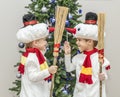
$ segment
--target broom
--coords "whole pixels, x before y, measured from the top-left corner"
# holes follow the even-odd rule
[[[99,58],[100,67],[100,71],[98,72],[102,73],[102,65],[104,61],[104,32],[105,18],[105,14],[103,13],[99,13],[98,18],[98,48],[99,52],[98,53],[99,55],[98,60]],[[102,97],[102,81],[100,81],[100,97]]]
[[[68,12],[68,8],[66,7],[58,6],[56,10],[56,22],[55,26],[54,39],[54,49],[53,54],[54,58],[53,65],[55,66],[57,62],[57,58],[59,54],[60,43],[62,39],[63,31],[64,31],[65,23],[67,16]],[[53,74],[52,79],[50,93],[50,97],[52,97],[53,93],[54,84],[54,80],[55,74]]]

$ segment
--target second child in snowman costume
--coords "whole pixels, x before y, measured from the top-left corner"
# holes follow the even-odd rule
[[[78,54],[73,57],[71,62],[71,48],[69,42],[65,42],[64,44],[65,56],[65,62],[66,70],[69,72],[76,70],[76,83],[74,91],[73,97],[99,97],[99,84],[100,80],[103,81],[102,90],[102,97],[106,97],[105,84],[105,82],[108,78],[107,72],[110,68],[110,64],[108,60],[105,58],[104,57],[104,62],[102,66],[102,73],[99,73],[99,66],[98,51],[96,47],[98,42],[97,36],[98,38],[98,27],[97,25],[89,24],[81,24],[83,23],[79,24],[72,30],[73,29],[66,29],[70,32],[73,33],[73,34],[76,39],[76,43],[78,47],[79,50],[83,52],[82,54]]]

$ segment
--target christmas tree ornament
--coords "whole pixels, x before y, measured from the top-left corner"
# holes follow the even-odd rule
[[[48,7],[51,7],[51,4],[49,4]]]
[[[63,50],[64,52],[64,46],[60,46],[60,52],[61,54]]]
[[[52,37],[51,33],[50,35],[49,33],[48,39],[51,39]]]
[[[64,50],[64,46],[60,46],[60,49],[63,50]]]
[[[49,22],[52,23],[52,21],[53,15],[49,15]]]
[[[21,48],[25,48],[23,47],[25,46],[23,42],[21,42],[17,45]]]
[[[71,19],[73,18],[72,14],[70,13],[69,12],[68,18]]]
[[[43,13],[47,12],[48,10],[45,6],[44,4],[41,10]]]
[[[67,95],[68,93],[69,92],[65,89],[61,92],[63,92],[63,94]]]
[[[63,63],[64,60],[61,56],[59,59],[59,64]]]
[[[55,20],[56,21],[54,17],[52,19],[52,24],[55,24]]]
[[[55,0],[49,0],[50,3],[55,3],[57,1]]]
[[[52,23],[52,19],[53,19],[51,16],[49,20],[51,24]]]
[[[68,26],[69,28],[70,23],[69,20],[66,20],[65,24],[67,28]]]
[[[46,48],[46,51],[50,50],[49,49],[48,45]]]
[[[78,11],[79,14],[82,14],[82,10],[80,8]]]
[[[16,75],[17,78],[21,78],[21,74],[18,72]]]
[[[37,3],[34,7],[35,11],[37,11],[38,7]]]

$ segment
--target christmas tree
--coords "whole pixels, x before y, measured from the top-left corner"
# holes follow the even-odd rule
[[[29,9],[28,13],[30,13],[34,14],[37,18],[38,21],[41,22],[47,23],[50,26],[55,26],[55,14],[56,6],[64,6],[69,8],[69,12],[68,16],[66,20],[66,27],[73,27],[77,24],[81,22],[79,19],[82,15],[81,16],[81,11],[80,7],[82,6],[76,1],[78,0],[31,0],[31,3],[25,8]],[[55,76],[54,86],[54,90],[53,97],[72,97],[73,92],[75,83],[75,71],[74,71],[70,73],[66,72],[65,68],[64,59],[64,52],[63,47],[64,41],[69,41],[72,48],[72,56],[73,56],[78,53],[80,53],[77,49],[76,45],[75,41],[76,42],[75,38],[71,35],[73,34],[68,34],[68,32],[64,31],[64,32],[60,48],[59,56],[57,60],[58,71],[57,72]],[[47,39],[49,46],[48,45],[46,55],[47,61],[49,66],[53,64],[53,54],[54,36],[54,31],[52,34],[51,32]],[[15,87],[10,88],[11,91],[16,91],[17,93],[17,95],[19,95],[21,86],[21,82],[20,79],[21,75],[17,74],[17,78],[19,78],[12,83],[15,84]],[[19,45],[22,49],[23,45],[22,42],[21,44],[20,42]],[[16,67],[20,64],[18,63],[14,66]],[[20,51],[21,53],[23,52],[21,51]]]

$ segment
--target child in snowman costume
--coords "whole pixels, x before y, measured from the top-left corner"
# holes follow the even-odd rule
[[[25,27],[20,29],[17,33],[16,35],[18,40],[26,44],[26,49],[24,53],[22,54],[21,58],[21,62],[18,69],[19,71],[22,75],[21,82],[21,86],[20,97],[49,97],[50,93],[50,89],[51,83],[49,80],[51,79],[53,73],[54,75],[57,71],[57,66],[52,66],[48,67],[44,54],[46,50],[47,43],[46,39],[49,34],[49,30],[51,29],[47,27],[49,26],[43,23],[37,23],[37,22],[33,20],[31,21],[26,21],[28,22],[24,23]]]
[[[100,66],[98,56],[98,51],[96,47],[98,42],[98,26],[93,24],[89,24],[85,23],[86,24],[80,23],[82,24],[78,24],[75,28],[67,28],[67,31],[73,33],[73,34],[76,39],[76,43],[78,47],[78,49],[82,52],[83,52],[82,54],[78,54],[73,57],[71,62],[71,48],[69,42],[65,42],[64,44],[65,56],[65,62],[66,70],[69,72],[76,70],[76,83],[74,91],[73,97],[99,97],[99,91],[100,87],[99,83],[101,79],[102,83],[102,97],[106,97],[105,86],[105,82],[108,78],[107,72],[110,68],[110,64],[108,60],[105,57],[102,67],[102,73],[99,73]]]

